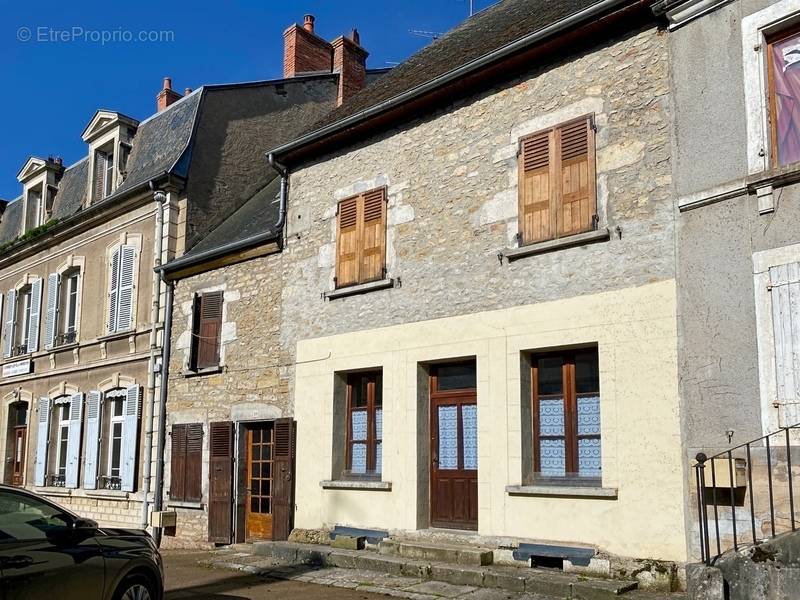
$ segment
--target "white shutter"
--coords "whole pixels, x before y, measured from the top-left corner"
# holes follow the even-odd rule
[[[132,327],[133,288],[135,269],[135,248],[132,246],[121,246],[120,269],[118,292],[118,298],[117,321],[116,331],[124,331]]]
[[[48,279],[46,302],[46,306],[44,341],[45,349],[50,350],[54,345],[57,326],[57,318],[60,276],[57,274],[49,274]]]
[[[109,333],[116,332],[117,320],[118,296],[120,248],[117,248],[112,255],[109,267],[109,284],[108,307],[108,323],[107,328]]]
[[[79,393],[72,396],[70,406],[67,449],[67,459],[65,477],[65,488],[77,488],[80,460],[80,449],[83,409],[83,394]]]
[[[10,289],[6,297],[4,325],[4,333],[3,356],[7,358],[11,357],[14,339],[14,331],[16,312],[16,290]]]
[[[40,277],[31,281],[31,288],[29,324],[29,338],[27,350],[30,354],[38,350],[40,313],[41,308],[43,280]]]
[[[102,416],[102,394],[98,391],[89,391],[87,394],[87,405],[86,410],[87,414],[86,425],[84,468],[83,485],[84,489],[96,489],[97,485],[99,451],[100,443]]]
[[[47,461],[47,455],[49,435],[50,407],[50,400],[46,397],[41,397],[38,402],[37,433],[37,440],[35,461],[34,468],[34,485],[41,486],[45,485]]]
[[[800,423],[800,262],[770,268],[771,292],[777,392],[776,400],[779,410],[779,425],[790,426]]]
[[[138,428],[140,397],[140,386],[136,385],[127,389],[124,411],[124,418],[122,430],[122,446],[121,487],[123,491],[134,491],[135,487],[136,463],[136,458],[138,442]]]

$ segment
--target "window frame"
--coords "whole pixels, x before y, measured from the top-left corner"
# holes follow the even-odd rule
[[[588,438],[600,440],[602,457],[602,431],[597,434],[578,434],[577,398],[580,394],[595,393],[601,399],[599,368],[599,350],[595,345],[564,350],[531,353],[530,371],[531,383],[531,445],[532,449],[531,466],[532,471],[530,479],[537,483],[555,482],[559,484],[570,481],[601,485],[602,475],[594,476],[581,475],[579,464],[579,440]],[[539,382],[539,360],[549,358],[561,358],[561,394],[564,405],[564,434],[560,436],[541,436],[540,431],[540,403]],[[541,440],[546,437],[564,438],[564,475],[544,475],[541,471]],[[577,392],[576,355],[593,351],[598,369],[596,392]]]
[[[345,468],[344,473],[346,479],[366,479],[379,480],[382,476],[382,465],[377,462],[377,447],[383,443],[383,427],[381,427],[381,436],[377,437],[376,410],[381,409],[381,420],[383,424],[383,375],[382,370],[371,370],[347,373],[346,378],[346,410],[345,414],[346,424]],[[367,415],[367,435],[366,440],[353,440],[353,413],[365,411]],[[366,444],[366,458],[365,471],[361,473],[354,473],[352,469],[353,448],[354,444]],[[355,407],[353,403],[355,380],[361,380],[367,378],[366,392],[367,400],[366,406]],[[377,393],[378,385],[380,385],[380,393]],[[375,403],[380,396],[380,404]]]
[[[518,229],[516,236],[519,247],[562,239],[597,230],[600,220],[598,202],[596,152],[596,138],[597,126],[594,112],[584,114],[522,136],[518,139],[517,152],[518,192],[517,191]],[[588,224],[584,224],[579,230],[561,234],[561,222],[558,215],[563,211],[564,201],[560,171],[562,163],[560,131],[582,122],[587,125],[587,152],[589,207],[590,216]],[[548,137],[547,147],[548,151],[549,220],[550,233],[547,237],[526,239],[524,231],[525,207],[525,155],[524,148],[527,141],[540,137],[545,133]]]
[[[775,89],[773,47],[778,44],[794,36],[800,36],[800,21],[778,30],[764,35],[764,42],[766,49],[766,58],[767,78],[766,85],[767,107],[767,119],[769,142],[769,168],[779,168],[800,162],[788,163],[784,165],[780,165],[778,154],[777,121],[777,109]],[[797,101],[800,102],[800,96]]]
[[[28,347],[30,342],[30,314],[32,306],[33,292],[31,284],[30,283],[18,290],[16,299],[17,307],[15,314],[15,319],[14,328],[12,335],[17,348],[25,347],[25,352],[19,352],[18,356],[29,353]]]
[[[122,472],[124,432],[125,408],[126,397],[123,395],[115,395],[105,398],[108,405],[108,416],[105,470],[104,468],[103,476],[108,480],[114,478],[121,479]],[[114,428],[115,424],[119,426],[119,435],[118,437],[120,446],[119,453],[119,463],[116,468],[117,474],[113,473],[114,469],[113,462]],[[121,408],[119,416],[114,414],[114,406],[118,405]]]
[[[81,273],[79,267],[62,274],[62,278],[66,280],[67,286],[65,292],[65,305],[64,310],[65,316],[63,330],[60,332],[64,335],[72,333],[77,333],[78,325],[78,308],[80,289],[80,283]],[[70,323],[70,313],[72,313],[72,323]]]
[[[191,330],[192,336],[189,351],[188,369],[195,373],[199,373],[219,370],[222,360],[222,329],[225,313],[225,305],[224,290],[211,290],[195,293],[193,300]],[[219,309],[218,328],[214,343],[215,349],[213,359],[206,363],[200,363],[201,353],[201,331],[203,316],[204,302],[213,297],[219,298]]]

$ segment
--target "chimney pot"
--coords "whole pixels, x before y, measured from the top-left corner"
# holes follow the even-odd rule
[[[184,96],[187,96],[191,94],[193,90],[191,89],[193,88],[186,87],[184,91]]]
[[[53,161],[56,165],[61,166],[63,165],[63,161],[62,157],[58,156],[57,156],[55,157],[54,157]]]
[[[181,98],[180,94],[172,89],[172,81],[171,77],[165,77],[163,81],[163,87],[157,96],[157,112],[161,112],[169,106]]]
[[[306,31],[313,33],[314,29],[315,17],[309,13],[304,16],[304,24],[303,26]]]
[[[172,88],[172,81],[171,77],[165,77],[163,83],[163,89],[166,90],[171,90]]]
[[[358,30],[354,27],[350,35],[350,39],[356,44],[360,46],[360,36]]]

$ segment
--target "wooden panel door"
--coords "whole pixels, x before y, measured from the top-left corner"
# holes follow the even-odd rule
[[[209,509],[208,522],[210,542],[228,544],[232,542],[233,524],[232,516],[233,510],[232,478],[233,474],[233,424],[229,422],[210,422]]]
[[[13,431],[13,452],[11,478],[11,485],[18,486],[22,486],[24,482],[25,454],[27,435],[27,426],[16,426]]]
[[[476,530],[478,526],[477,479],[477,415],[476,392],[474,378],[475,369],[474,362],[467,364],[443,365],[434,368],[431,379],[430,417],[431,429],[431,526],[436,527]]]
[[[273,527],[272,522],[272,481],[274,454],[274,428],[272,423],[259,423],[247,427],[246,434],[246,495],[245,508],[246,540],[267,540],[272,538]]]
[[[296,438],[296,422],[289,418],[275,420],[274,449],[274,456],[273,467],[274,471],[273,484],[273,525],[272,540],[286,540],[293,529],[293,523],[295,507],[294,496],[295,489],[294,482]]]

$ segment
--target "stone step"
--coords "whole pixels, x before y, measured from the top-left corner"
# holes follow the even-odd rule
[[[461,565],[484,566],[492,564],[493,560],[493,550],[486,548],[440,544],[433,544],[413,541],[388,539],[382,541],[379,545],[379,554],[398,556],[418,560],[425,560],[443,563],[451,563]]]
[[[606,579],[598,579],[532,568],[507,567],[492,565],[474,565],[440,562],[428,559],[423,560],[365,550],[358,551],[334,549],[328,546],[282,542],[255,542],[252,547],[255,555],[267,557],[291,565],[308,565],[363,570],[453,584],[496,589],[578,600],[610,600],[637,588],[637,582]],[[228,558],[223,555],[220,559],[221,566],[226,566]]]

